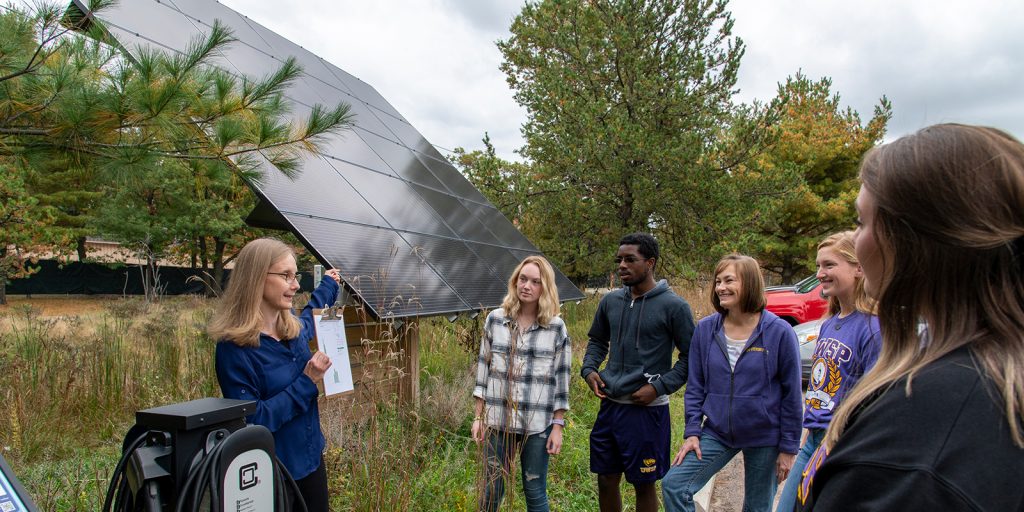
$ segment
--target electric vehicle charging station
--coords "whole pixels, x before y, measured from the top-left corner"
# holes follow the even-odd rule
[[[27,492],[23,487],[2,455],[0,453],[0,511],[5,512],[36,512],[38,509]]]
[[[126,436],[122,458],[114,471],[103,508],[104,512],[171,512],[200,510],[214,512],[290,512],[292,496],[298,494],[291,477],[275,457],[273,436],[265,427],[245,424],[245,417],[255,411],[256,401],[215,398],[205,398],[136,412],[136,424]],[[301,498],[297,497],[300,508],[304,509]]]

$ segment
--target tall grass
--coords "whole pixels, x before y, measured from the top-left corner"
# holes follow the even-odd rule
[[[43,511],[93,511],[99,509],[124,436],[138,410],[220,394],[214,372],[214,345],[203,332],[213,304],[197,298],[170,298],[150,305],[134,300],[115,300],[103,314],[87,318],[72,317],[44,318],[29,307],[6,312],[0,320],[0,396],[7,405],[0,413],[0,447]],[[354,415],[334,398],[321,399],[322,424],[329,445],[325,454],[333,510],[374,511],[406,510],[429,511],[475,511],[482,478],[482,451],[470,438],[473,378],[483,315],[473,319],[463,318],[453,323],[436,317],[419,321],[420,365],[418,408],[400,405],[395,396],[380,396],[369,414]],[[578,374],[597,300],[591,297],[580,304],[564,304],[562,313],[573,342],[573,376],[562,453],[552,457],[549,470],[549,496],[553,510],[597,510],[596,478],[589,472],[589,433],[600,405]],[[526,510],[517,481],[507,488],[503,510]],[[674,443],[681,441],[683,412],[681,393],[673,396]],[[634,502],[630,485],[623,486],[627,510]]]
[[[200,335],[207,315],[205,302],[188,299],[170,299],[148,306],[136,300],[113,301],[105,314],[85,320],[76,316],[45,318],[29,306],[6,313],[0,331],[0,388],[6,407],[0,414],[0,439],[5,457],[16,467],[42,510],[98,510],[111,472],[117,460],[123,436],[133,423],[136,410],[217,394],[213,371],[213,346]]]

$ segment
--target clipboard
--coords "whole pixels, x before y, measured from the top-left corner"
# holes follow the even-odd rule
[[[343,316],[343,308],[334,306],[320,310],[314,309],[313,314],[316,340],[318,350],[328,356],[332,363],[323,378],[325,396],[330,396],[354,390],[349,352]]]

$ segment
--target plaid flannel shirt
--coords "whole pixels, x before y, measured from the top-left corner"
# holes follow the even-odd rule
[[[485,400],[484,423],[490,428],[521,434],[542,433],[550,424],[554,411],[569,409],[568,399],[571,364],[571,346],[566,327],[561,318],[553,318],[546,328],[536,323],[519,336],[515,336],[516,328],[512,320],[506,317],[503,310],[499,308],[491,312],[486,319],[477,366],[476,381],[473,396]]]

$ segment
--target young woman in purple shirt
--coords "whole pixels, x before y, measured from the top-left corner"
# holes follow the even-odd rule
[[[881,350],[878,319],[874,314],[874,302],[864,291],[863,272],[855,254],[853,231],[832,234],[819,244],[816,258],[817,276],[822,285],[823,294],[829,298],[828,317],[821,326],[813,355],[811,373],[804,399],[803,426],[806,430],[806,436],[790,475],[787,479],[776,510],[781,511],[792,511],[797,500],[799,485],[808,460],[820,444],[834,412],[844,396],[874,364]]]

